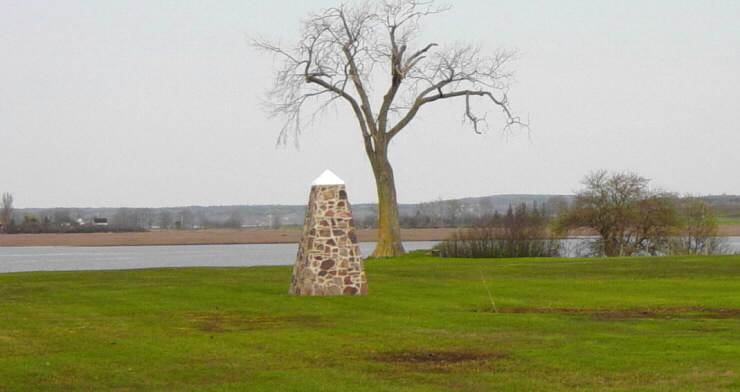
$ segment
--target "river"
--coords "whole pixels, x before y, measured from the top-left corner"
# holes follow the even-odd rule
[[[297,244],[246,244],[244,245],[190,245],[168,246],[127,246],[105,247],[0,247],[0,273],[39,271],[110,270],[127,269],[189,267],[237,267],[293,264],[297,249]],[[582,256],[589,237],[564,240],[564,247],[569,257]],[[431,241],[404,242],[405,249],[409,251],[432,248],[437,242]],[[731,253],[740,253],[740,237],[726,237],[725,242]],[[361,243],[360,247],[362,255],[368,255],[372,250],[375,243]]]

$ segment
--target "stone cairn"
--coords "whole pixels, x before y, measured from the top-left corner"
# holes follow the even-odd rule
[[[358,245],[350,206],[345,188],[344,182],[328,170],[313,182],[307,208],[302,236],[293,270],[292,280],[289,292],[294,295],[322,296],[333,295],[367,295],[367,282]]]

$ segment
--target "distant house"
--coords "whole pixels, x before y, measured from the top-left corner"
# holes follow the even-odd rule
[[[106,227],[110,224],[109,223],[107,218],[101,218],[95,217],[97,218],[93,218],[92,222],[93,226],[102,227]]]

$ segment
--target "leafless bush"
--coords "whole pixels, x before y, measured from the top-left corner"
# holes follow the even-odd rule
[[[548,220],[543,212],[535,207],[528,209],[524,203],[514,209],[510,207],[506,215],[501,216],[497,215],[484,225],[459,231],[451,238],[442,242],[436,247],[442,257],[490,258],[507,257],[554,257],[560,255],[560,241],[550,237],[547,231]]]
[[[7,232],[10,228],[12,222],[13,210],[13,195],[9,193],[3,193],[2,198],[0,205],[0,232]]]
[[[681,224],[682,234],[674,239],[671,244],[671,254],[702,255],[723,254],[728,252],[727,246],[722,238],[718,237],[718,226],[714,209],[707,202],[693,198],[688,198],[681,201],[679,207],[681,219]]]

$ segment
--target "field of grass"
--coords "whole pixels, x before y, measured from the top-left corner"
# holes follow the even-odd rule
[[[366,297],[288,297],[289,267],[170,269],[126,271],[0,274],[0,390],[263,390],[424,391],[447,390],[483,391],[498,390],[731,390],[740,388],[740,256],[678,258],[459,260],[412,255],[392,260],[369,260],[366,265],[371,293]]]
[[[740,225],[740,217],[732,216],[723,216],[717,218],[717,223],[721,225]]]

